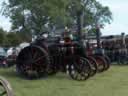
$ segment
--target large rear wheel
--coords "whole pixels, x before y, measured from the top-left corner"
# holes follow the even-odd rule
[[[57,56],[50,56],[50,65],[48,66],[48,70],[47,71],[48,75],[55,75],[58,71],[57,63],[56,60],[58,59]]]
[[[92,69],[90,73],[90,76],[94,76],[96,73],[98,68],[97,63],[95,59],[96,58],[94,58],[91,56],[87,56],[86,59],[88,59],[90,63],[91,69]]]
[[[105,70],[106,62],[106,61],[103,57],[95,55],[96,56],[93,56],[95,59],[97,63],[97,72],[103,72]]]
[[[106,61],[105,70],[108,70],[110,67],[111,61],[108,56],[104,55],[103,57]]]
[[[29,79],[33,79],[38,78],[44,76],[47,72],[46,73],[47,69],[47,68],[50,62],[49,59],[48,53],[42,48],[38,46],[27,46],[29,47],[25,47],[19,54],[16,61],[17,61],[16,68],[17,68],[17,72],[24,76],[25,77]]]

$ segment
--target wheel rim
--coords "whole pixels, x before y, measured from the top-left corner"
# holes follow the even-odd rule
[[[86,59],[79,57],[78,56],[76,60],[76,57],[74,61],[75,61],[73,64],[69,65],[69,73],[72,78],[76,80],[86,80],[89,76],[90,71],[91,70],[89,65],[88,67],[88,63],[89,63]]]
[[[106,70],[108,70],[110,67],[111,62],[108,56],[104,56],[104,58],[106,62],[105,66],[106,64],[105,69]]]
[[[1,82],[0,85],[0,96],[6,96],[7,94],[7,92]]]
[[[91,68],[92,69],[90,73],[90,76],[94,76],[96,74],[97,70],[97,65],[96,60],[92,57],[87,57],[88,61],[89,60]]]
[[[105,63],[103,59],[99,57],[95,57],[98,67],[97,66],[98,70],[96,71],[100,72],[103,72],[105,69]]]
[[[0,77],[0,96],[14,96],[12,89],[8,81],[2,77]]]
[[[22,73],[27,76],[30,77],[38,77],[42,74],[40,73],[44,73],[46,70],[47,64],[48,66],[47,58],[48,54],[42,49],[38,47],[33,46],[29,46],[29,47],[24,48],[20,53],[17,60],[18,61],[18,65],[17,65],[19,69],[21,72]]]
[[[58,70],[57,71],[57,67],[55,59],[57,57],[53,56],[50,56],[50,65],[48,66],[48,70],[47,71],[48,75],[55,75],[56,74]]]

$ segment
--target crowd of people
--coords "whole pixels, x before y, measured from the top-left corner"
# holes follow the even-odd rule
[[[112,59],[110,60],[114,62],[117,61],[118,63],[122,63],[121,64],[125,62],[127,63],[127,61],[128,57],[127,59],[128,51],[128,38],[125,38],[124,42],[122,38],[115,38],[110,40],[109,39],[105,40],[102,42],[102,46],[105,51],[105,53]]]

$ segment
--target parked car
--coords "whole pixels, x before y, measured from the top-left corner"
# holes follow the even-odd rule
[[[12,47],[8,49],[7,54],[7,58],[6,58],[8,65],[8,67],[15,65],[16,61],[16,58],[18,54],[17,49],[14,47]]]
[[[3,49],[5,48],[0,47],[0,67],[6,67],[7,65],[7,61],[6,60],[7,54],[5,50]]]

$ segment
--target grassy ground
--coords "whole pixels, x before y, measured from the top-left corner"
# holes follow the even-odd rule
[[[28,81],[30,80],[25,80],[22,78],[18,77],[15,73],[14,69],[0,69],[0,75],[3,76],[8,79],[8,80],[11,84],[15,93],[15,96],[128,96],[128,66],[112,66],[111,69],[103,73],[97,75],[83,82],[77,81],[72,80],[70,77],[64,74],[58,74],[55,76],[50,77],[41,79],[40,80],[36,80]]]

